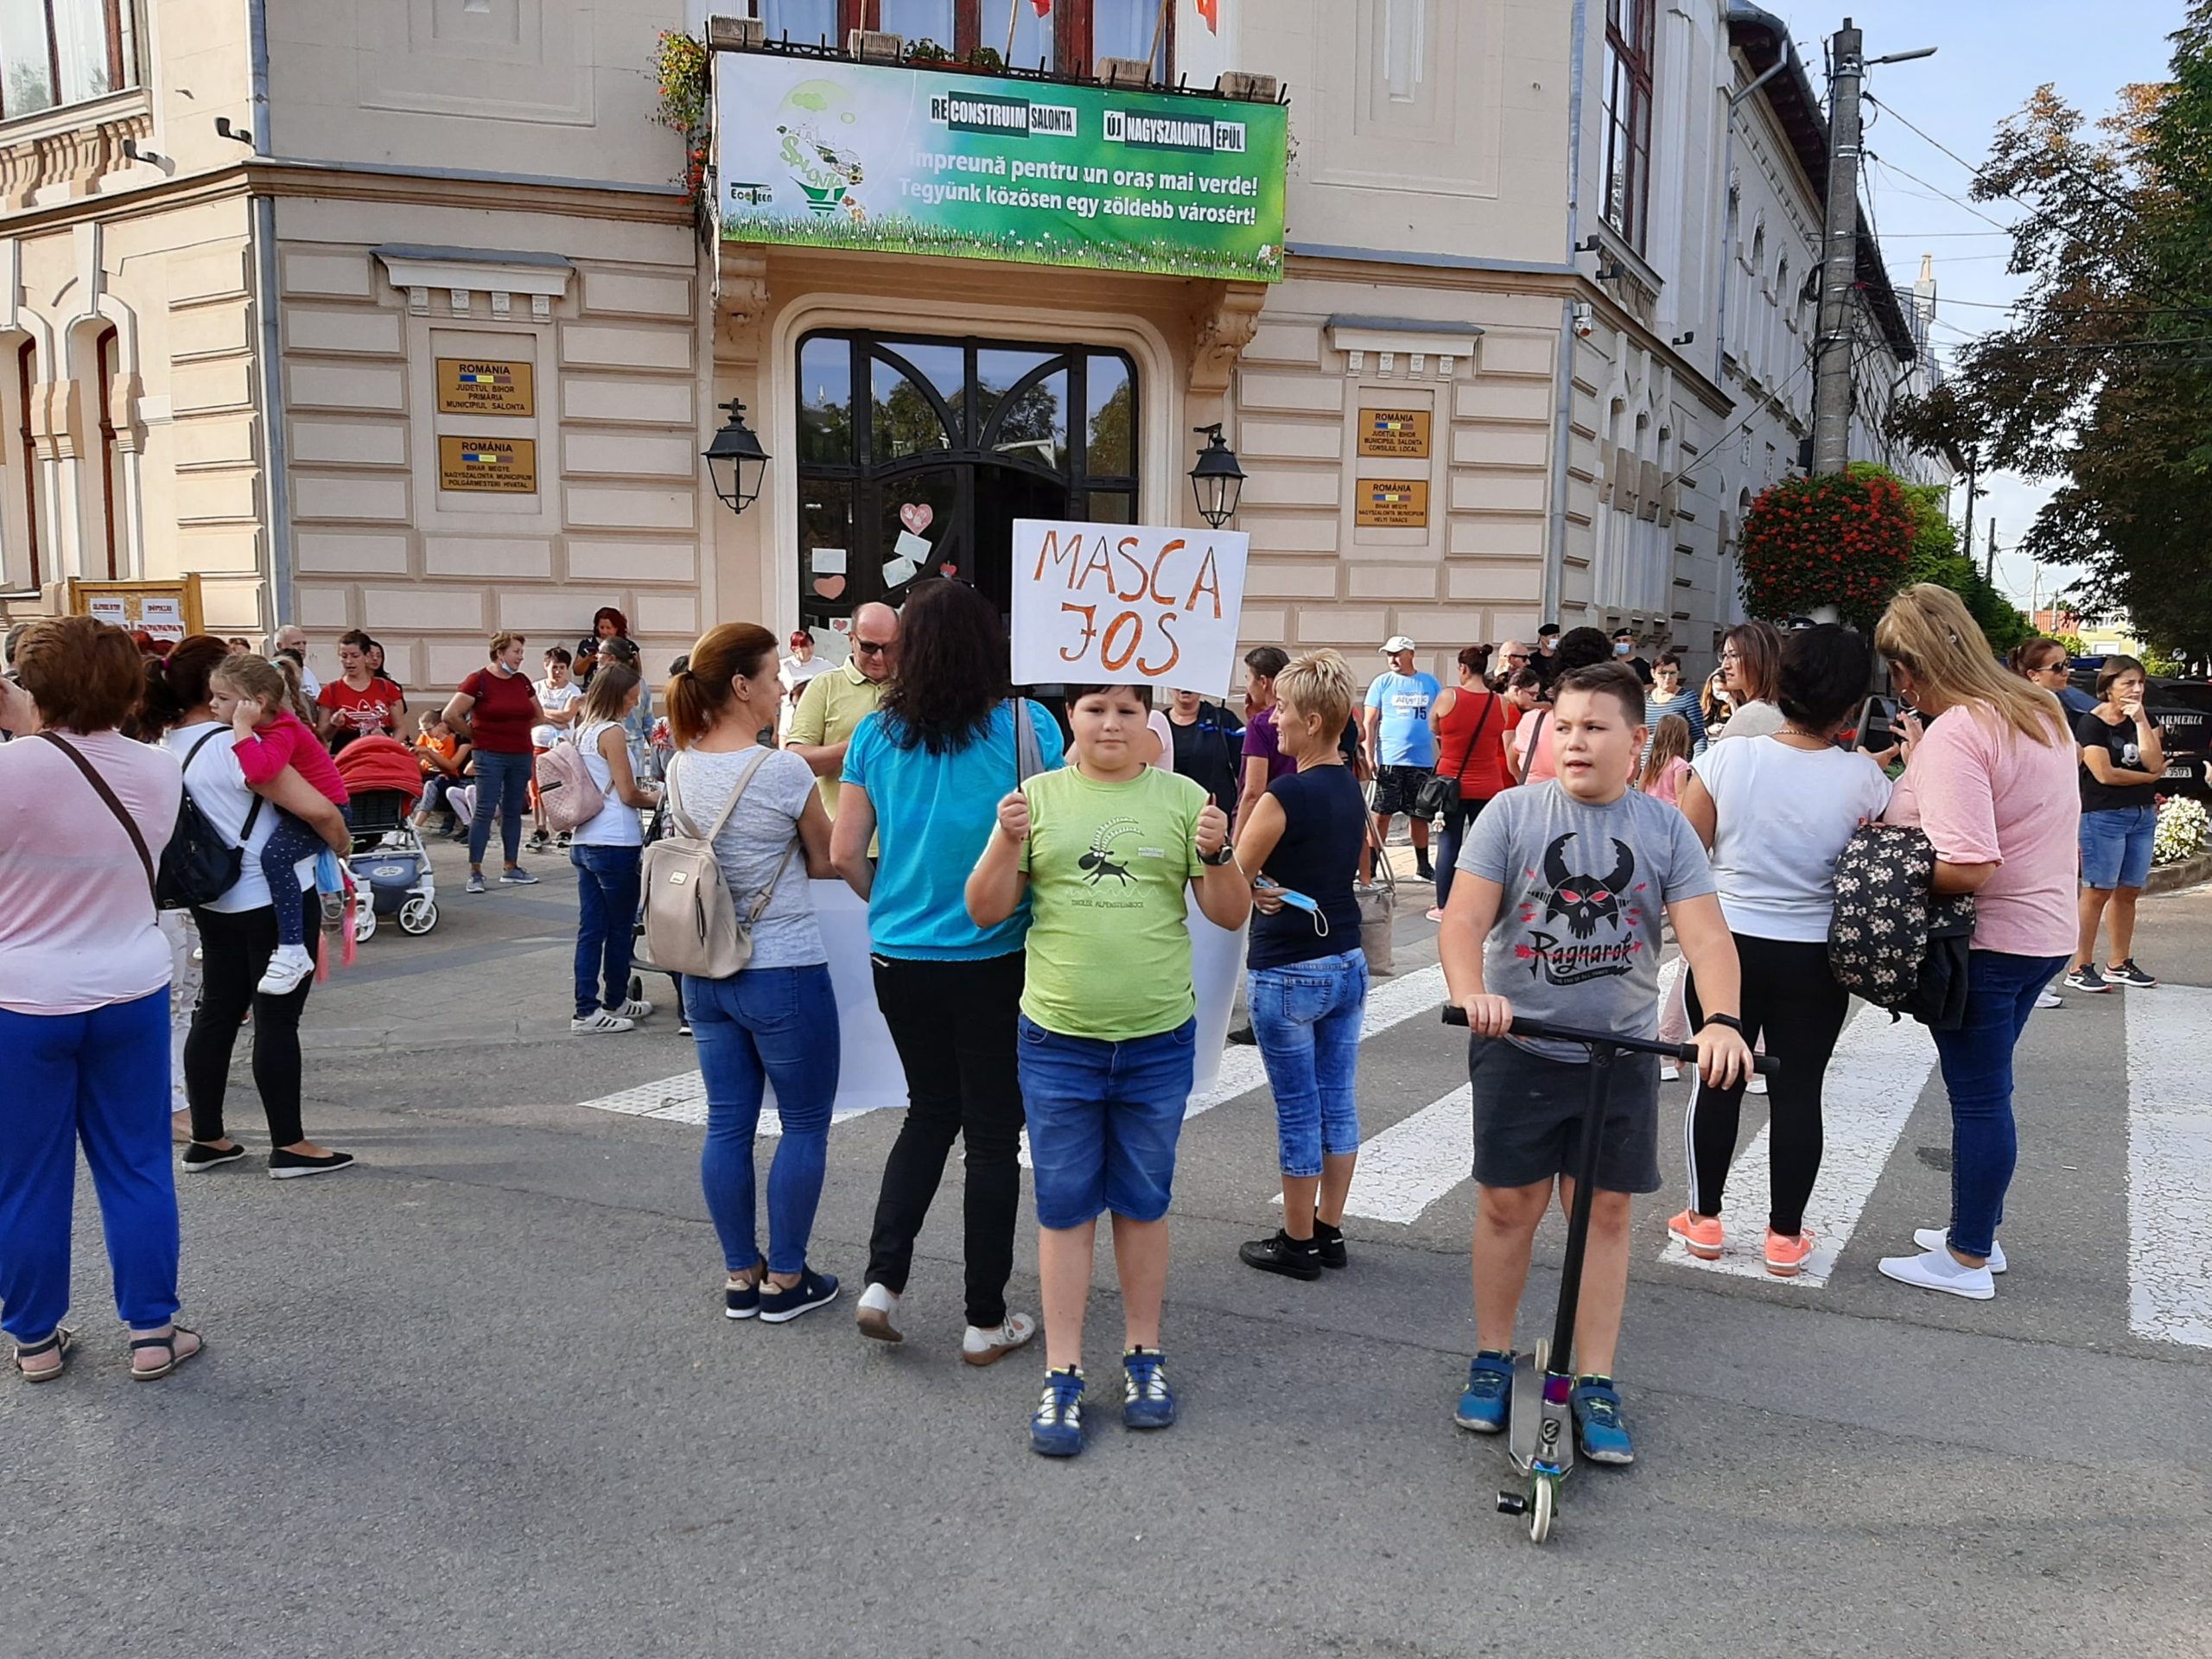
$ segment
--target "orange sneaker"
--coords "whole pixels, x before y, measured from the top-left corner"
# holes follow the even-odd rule
[[[1808,1229],[1793,1236],[1782,1235],[1769,1228],[1765,1234],[1764,1254],[1766,1268],[1770,1275],[1784,1278],[1796,1276],[1815,1247],[1815,1235]]]
[[[1681,1240],[1690,1254],[1701,1260],[1717,1260],[1722,1255],[1724,1239],[1722,1225],[1719,1217],[1700,1217],[1686,1209],[1670,1219],[1668,1224],[1669,1232]]]

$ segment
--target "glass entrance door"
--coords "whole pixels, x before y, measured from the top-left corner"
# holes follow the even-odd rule
[[[839,631],[858,605],[879,599],[896,605],[914,582],[941,575],[972,582],[1005,613],[1010,611],[1012,523],[1020,518],[1135,522],[1137,496],[1136,374],[1122,352],[982,340],[842,331],[810,334],[799,342],[798,429],[800,512],[794,554],[802,622],[819,633]]]

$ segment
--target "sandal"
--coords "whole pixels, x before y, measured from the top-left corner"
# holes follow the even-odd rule
[[[173,1323],[167,1336],[133,1338],[129,1344],[132,1353],[143,1349],[160,1348],[169,1351],[168,1363],[155,1368],[146,1369],[137,1367],[134,1361],[131,1371],[133,1381],[159,1380],[168,1376],[206,1349],[203,1338],[198,1345],[179,1355],[175,1349],[176,1338],[182,1335],[200,1336],[196,1331]]]
[[[48,1338],[39,1343],[14,1347],[14,1357],[18,1370],[28,1382],[34,1384],[54,1381],[67,1371],[75,1344],[73,1332],[66,1327],[58,1327]],[[41,1357],[48,1353],[58,1354],[58,1363],[52,1367],[34,1371],[22,1363],[27,1359]]]

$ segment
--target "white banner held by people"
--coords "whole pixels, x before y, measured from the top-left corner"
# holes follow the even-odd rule
[[[1017,519],[1013,525],[1013,675],[1017,684],[1127,683],[1217,691],[1233,678],[1249,543],[1243,532],[1173,527]]]

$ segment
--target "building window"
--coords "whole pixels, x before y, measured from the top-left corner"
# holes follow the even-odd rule
[[[1137,523],[1137,377],[1130,359],[1113,350],[966,338],[931,338],[840,331],[809,334],[800,342],[797,372],[799,514],[794,550],[801,618],[810,627],[835,630],[861,602],[902,600],[911,582],[940,573],[971,582],[1006,613],[1012,598],[1011,525],[1017,518]]]
[[[103,538],[108,580],[117,580],[128,574],[128,562],[118,515],[120,457],[112,402],[112,386],[117,371],[117,332],[111,327],[102,331],[95,344],[96,402]]]
[[[1605,153],[1604,215],[1608,225],[1640,253],[1644,245],[1652,84],[1653,33],[1656,0],[1608,0],[1604,75]]]
[[[138,84],[134,0],[0,0],[0,119],[13,119],[51,108],[95,99]]]
[[[1094,75],[1099,60],[1109,57],[1152,61],[1155,82],[1168,83],[1173,28],[1173,8],[1163,8],[1159,0],[1052,0],[1040,10],[1036,0],[751,0],[751,14],[763,22],[768,39],[842,46],[848,31],[864,28],[899,34],[909,47],[925,40],[964,59],[987,48],[1013,67],[1073,76]],[[1,16],[28,0],[0,0]]]
[[[36,377],[36,344],[26,339],[18,346],[13,413],[16,416],[16,442],[12,446],[10,488],[5,505],[4,520],[11,538],[23,551],[21,562],[10,560],[10,575],[21,570],[24,589],[37,589],[43,581],[40,537],[41,518],[38,482],[40,469],[32,417]]]

